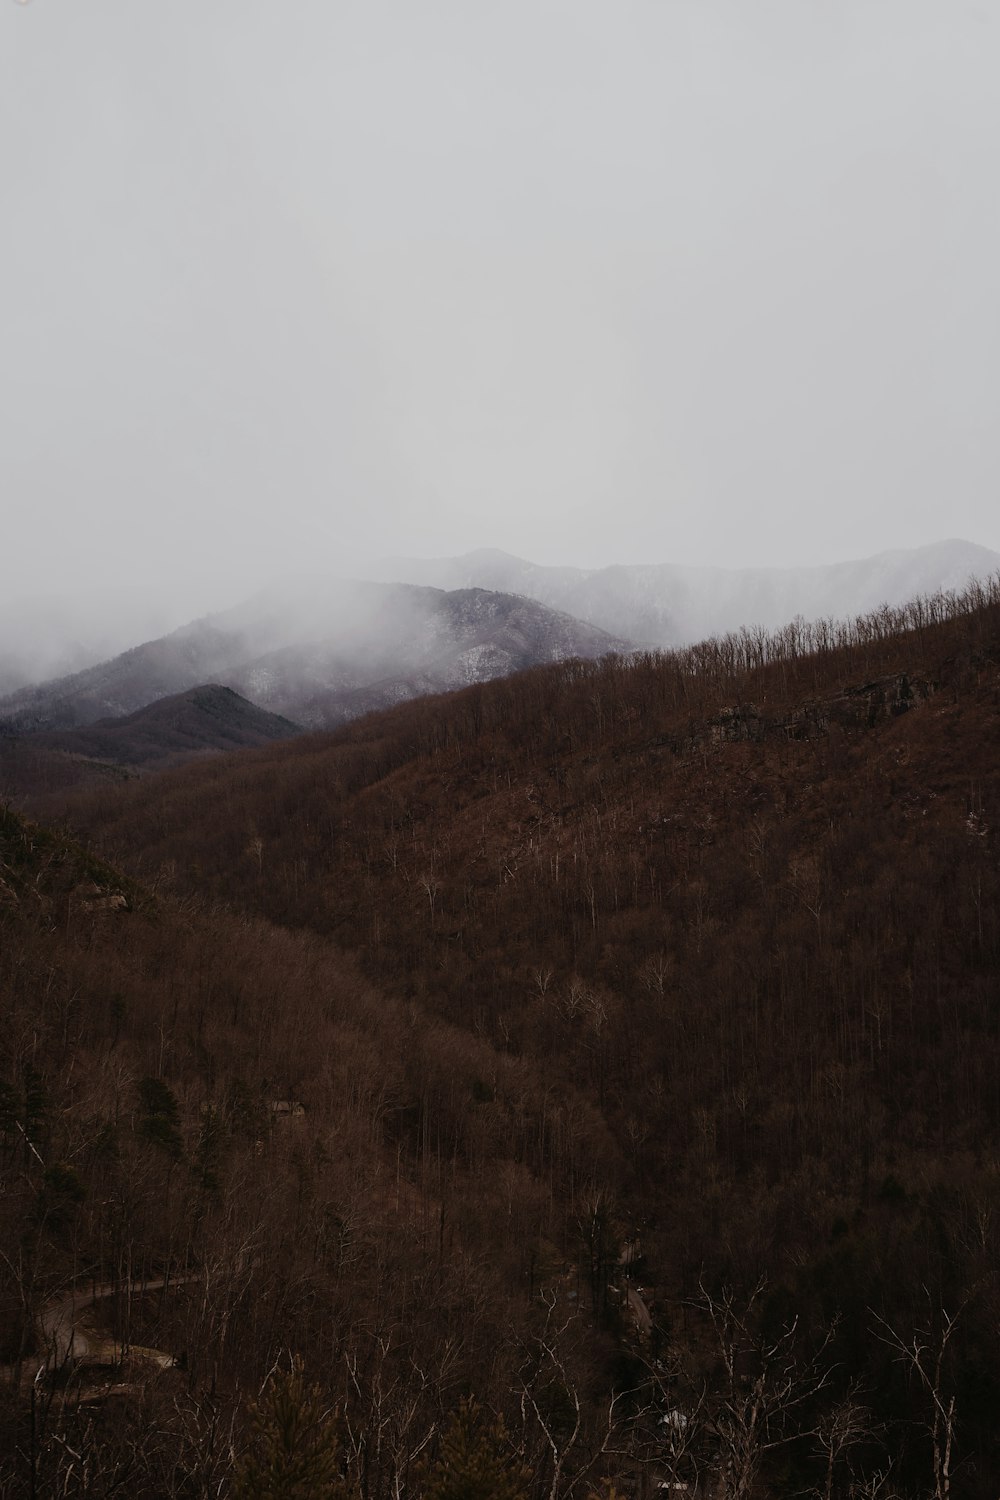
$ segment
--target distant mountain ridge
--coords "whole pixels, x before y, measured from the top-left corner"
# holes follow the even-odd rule
[[[529,666],[627,649],[630,643],[529,599],[473,588],[448,592],[425,587],[341,581],[268,591],[232,610],[200,620],[72,676],[20,691],[0,701],[0,720],[22,733],[71,729],[134,713],[152,703],[208,682],[223,684],[252,702],[308,728],[331,728],[372,708],[385,707],[423,693],[441,691],[505,675]]]
[[[89,726],[69,730],[41,732],[31,737],[34,744],[45,748],[135,766],[171,758],[180,759],[199,754],[257,746],[301,733],[299,724],[263,709],[223,685],[208,684],[156,701],[127,716],[100,720]]]
[[[21,733],[69,730],[124,716],[207,683],[221,684],[256,705],[307,728],[332,728],[367,711],[576,656],[591,658],[640,646],[669,648],[748,626],[778,627],[797,616],[848,618],[923,595],[960,589],[972,578],[1000,573],[1000,553],[955,539],[919,549],[890,551],[863,559],[810,568],[693,568],[670,564],[615,565],[596,569],[541,566],[490,548],[454,558],[385,560],[372,571],[383,575],[373,581],[304,580],[260,593],[234,608],[199,620],[69,676],[0,697],[0,724]]]
[[[969,580],[1000,572],[1000,553],[965,541],[954,539],[914,549],[898,549],[856,560],[803,568],[778,567],[733,569],[662,564],[615,565],[594,569],[538,565],[495,549],[482,549],[458,557],[386,559],[372,570],[378,577],[451,589],[479,587],[523,594],[592,624],[645,645],[675,647],[746,626],[779,627],[799,615],[807,619],[855,617],[885,604],[898,605],[920,595],[965,588]]]
[[[119,779],[146,771],[159,771],[195,759],[241,749],[256,748],[301,733],[301,725],[262,709],[223,685],[209,684],[158,700],[124,717],[102,719],[90,726],[20,733],[7,721],[0,721],[0,796],[18,799]]]

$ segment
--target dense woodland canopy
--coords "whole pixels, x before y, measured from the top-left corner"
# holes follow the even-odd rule
[[[680,653],[557,665],[365,718],[334,735],[310,736],[80,795],[40,794],[0,820],[0,1359],[4,1364],[0,1481],[10,1494],[144,1497],[273,1494],[580,1496],[680,1484],[718,1495],[996,1496],[1000,1352],[1000,583],[854,622],[733,635]],[[73,1289],[100,1293],[81,1316],[90,1361],[60,1341],[58,1312]],[[299,1479],[262,1481],[300,1444]]]

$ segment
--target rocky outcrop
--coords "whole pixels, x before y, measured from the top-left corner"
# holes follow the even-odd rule
[[[933,694],[935,684],[900,673],[852,687],[833,698],[806,704],[789,715],[769,715],[755,704],[737,705],[725,709],[709,722],[707,736],[696,737],[698,743],[705,737],[710,743],[743,742],[759,743],[775,739],[810,740],[827,735],[834,726],[844,729],[869,729],[887,718],[897,717],[911,710]]]

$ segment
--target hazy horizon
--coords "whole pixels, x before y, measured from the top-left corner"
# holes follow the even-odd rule
[[[6,601],[104,599],[110,629],[133,597],[147,616],[186,618],[227,606],[275,577],[304,570],[354,573],[380,555],[444,557],[491,545],[542,564],[675,563],[690,566],[811,566],[960,537],[1000,551],[995,395],[1000,387],[1000,206],[989,190],[1000,156],[1000,13],[966,0],[847,0],[825,9],[790,0],[536,0],[495,9],[448,3],[216,0],[212,6],[135,7],[121,0],[0,5],[0,152],[6,232],[0,245],[0,423]]]
[[[219,618],[225,629],[255,629],[277,609],[284,617],[290,641],[306,639],[302,625],[311,610],[323,625],[313,636],[349,639],[358,625],[367,630],[375,624],[355,584],[363,580],[416,584],[442,590],[475,587],[521,593],[634,642],[655,643],[620,619],[603,619],[574,594],[571,575],[595,579],[615,574],[622,565],[606,563],[593,569],[546,565],[489,547],[450,557],[372,558],[334,573],[320,566],[277,571],[242,590],[230,582],[200,595],[192,586],[168,597],[153,597],[138,588],[0,598],[0,698],[23,686],[64,676],[201,620]],[[1000,572],[1000,555],[952,537],[928,548],[899,549],[802,568],[786,565],[758,568],[641,563],[638,570],[668,568],[672,581],[668,596],[651,595],[634,576],[626,591],[635,586],[634,605],[685,623],[673,645],[756,623],[774,629],[796,616],[846,618],[886,603],[897,604],[940,589],[961,590],[972,579]],[[331,593],[328,585],[342,579],[348,586],[342,594]]]

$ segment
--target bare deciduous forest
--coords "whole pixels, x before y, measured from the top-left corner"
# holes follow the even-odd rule
[[[88,791],[38,791],[0,814],[0,1422],[0,1486],[11,1496],[187,1497],[273,1495],[580,1497],[677,1491],[720,1496],[995,1497],[1000,1480],[996,1418],[1000,1379],[1000,583],[853,622],[743,633],[677,653],[560,664],[368,717],[344,728]]]

